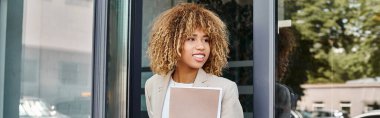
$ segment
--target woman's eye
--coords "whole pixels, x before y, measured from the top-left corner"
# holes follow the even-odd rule
[[[191,41],[195,41],[195,39],[193,38],[189,38],[186,40]]]
[[[209,39],[204,39],[205,42],[209,42]]]

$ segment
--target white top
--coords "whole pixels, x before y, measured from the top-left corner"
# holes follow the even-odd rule
[[[193,83],[190,84],[178,83],[174,81],[172,80],[174,79],[170,79],[170,82],[169,82],[167,91],[165,96],[163,108],[162,114],[162,118],[169,118],[169,107],[170,97],[170,93],[171,87],[193,87]]]

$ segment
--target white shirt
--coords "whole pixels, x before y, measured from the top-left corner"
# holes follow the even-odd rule
[[[178,83],[174,81],[172,80],[174,79],[170,79],[170,82],[169,82],[167,91],[165,96],[163,108],[162,114],[162,118],[169,118],[169,107],[170,97],[170,93],[171,87],[175,86],[178,87],[192,87],[193,85],[193,83],[189,84]]]

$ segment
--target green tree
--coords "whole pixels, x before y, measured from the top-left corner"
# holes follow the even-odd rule
[[[285,19],[291,19],[298,46],[295,52],[291,58],[291,62],[289,67],[289,71],[285,77],[284,83],[294,89],[296,93],[302,94],[301,84],[306,83],[342,83],[348,80],[358,79],[366,77],[375,77],[380,75],[380,52],[379,48],[380,44],[380,0],[284,0],[285,12]]]
[[[295,0],[297,1],[291,0],[298,9],[293,9],[291,16],[295,28],[299,31],[300,35],[299,39],[302,40],[312,41],[312,45],[298,45],[302,48],[304,46],[308,46],[309,52],[314,60],[320,63],[313,63],[312,66],[318,67],[311,70],[306,70],[309,83],[344,82],[348,80],[356,79],[366,77],[380,76],[380,72],[375,66],[380,62],[378,53],[379,39],[379,21],[377,20],[378,16],[374,8],[379,7],[377,0]]]

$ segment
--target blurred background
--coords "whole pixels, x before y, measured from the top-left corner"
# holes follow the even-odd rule
[[[369,112],[373,110],[380,109],[380,49],[380,1],[375,0],[278,0],[278,20],[291,20],[291,25],[284,26],[280,33],[277,40],[294,40],[295,48],[292,54],[289,55],[289,61],[288,70],[282,79],[276,81],[287,86],[296,96],[297,104],[291,108],[300,113],[303,117],[307,118],[311,117],[324,118],[352,117]],[[379,118],[380,111],[374,111],[377,115],[367,116],[364,118]],[[282,31],[288,33],[287,36],[280,35]],[[285,41],[279,41],[280,45]]]
[[[4,114],[12,114],[0,117],[9,118],[21,117],[24,118],[34,118],[38,117],[49,118],[87,118],[91,117],[92,77],[93,24],[94,4],[93,0],[21,0],[1,1],[2,22],[2,28],[7,28],[5,33],[0,36],[7,38],[6,42],[1,44],[1,48],[5,48],[6,52],[0,52],[5,54],[5,73],[2,82],[1,89],[5,93],[0,95],[2,99],[0,106],[5,110]],[[18,106],[12,105],[19,102]]]

